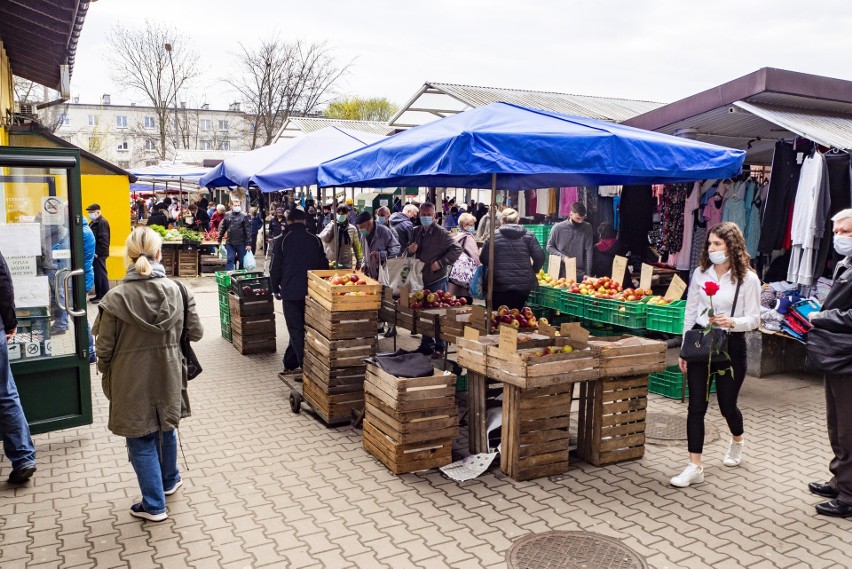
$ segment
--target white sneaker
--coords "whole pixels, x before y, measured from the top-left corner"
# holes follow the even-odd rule
[[[730,467],[738,466],[741,463],[744,441],[737,442],[731,439],[728,449],[723,460],[723,465]]]
[[[671,478],[670,483],[673,486],[681,488],[686,488],[693,484],[699,484],[704,482],[703,467],[690,462],[680,475]]]

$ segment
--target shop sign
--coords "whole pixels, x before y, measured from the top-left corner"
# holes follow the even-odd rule
[[[379,203],[380,207],[388,207],[389,204],[389,200],[385,199],[381,199],[383,200],[379,200]]]

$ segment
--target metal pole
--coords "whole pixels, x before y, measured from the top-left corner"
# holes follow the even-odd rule
[[[489,246],[488,273],[488,287],[486,295],[487,306],[486,333],[490,333],[491,320],[493,308],[493,291],[494,269],[494,233],[496,221],[496,204],[497,176],[495,172],[492,176],[492,182],[489,217],[490,224],[488,240]]]

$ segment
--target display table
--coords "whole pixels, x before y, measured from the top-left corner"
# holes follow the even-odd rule
[[[746,333],[747,349],[747,364],[748,374],[757,377],[765,377],[772,374],[801,372],[804,368],[805,356],[805,345],[785,335],[766,331],[757,330]]]

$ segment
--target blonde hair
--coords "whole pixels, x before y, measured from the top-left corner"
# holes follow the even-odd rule
[[[222,213],[224,213],[226,208],[225,207],[223,204],[217,204],[216,209],[218,211]]]
[[[503,224],[514,224],[518,222],[519,216],[518,212],[516,210],[507,207],[501,211],[501,219]]]
[[[139,226],[134,229],[128,237],[125,243],[126,247],[126,252],[125,261],[127,266],[134,265],[137,273],[144,276],[148,276],[152,274],[152,262],[159,262],[161,256],[162,240],[159,234],[150,228],[143,226]]]
[[[476,220],[475,216],[469,213],[464,213],[459,217],[458,224],[460,227],[464,227],[471,226],[476,224]]]

